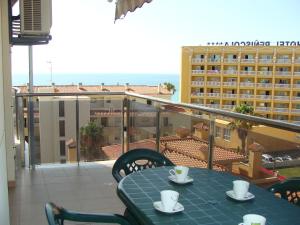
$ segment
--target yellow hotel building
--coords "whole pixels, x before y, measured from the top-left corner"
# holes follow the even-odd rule
[[[242,103],[246,103],[253,106],[256,113],[268,118],[282,120],[296,123],[300,123],[300,46],[196,46],[182,46],[181,89],[180,98],[182,102],[196,104],[211,107],[232,110],[234,106]]]

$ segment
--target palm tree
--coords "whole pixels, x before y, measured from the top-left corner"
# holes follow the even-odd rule
[[[169,82],[165,82],[164,85],[167,89],[168,91],[172,91],[172,93],[173,95],[176,91],[175,85],[173,85],[173,84]]]
[[[80,139],[81,149],[85,151],[84,152],[86,159],[89,160],[98,159],[100,155],[100,145],[102,137],[102,127],[98,126],[93,120],[86,125],[80,128]]]
[[[244,120],[241,120],[237,119],[237,120],[230,122],[228,126],[229,126],[231,130],[236,130],[239,138],[241,140],[242,148],[242,152],[240,153],[247,155],[246,144],[246,142],[249,130],[252,129],[253,125],[254,125],[252,122]],[[234,109],[234,112],[251,115],[255,114],[254,113],[254,111],[253,106],[251,106],[246,104],[242,104],[238,106],[237,105]]]

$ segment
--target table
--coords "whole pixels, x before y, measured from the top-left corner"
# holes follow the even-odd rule
[[[160,168],[148,169],[133,173],[122,179],[118,186],[117,191],[118,195],[128,209],[137,219],[143,225],[213,225],[236,225],[242,222],[243,215],[250,213],[260,214],[267,218],[267,225],[295,225],[300,224],[300,207],[291,204],[285,200],[277,198],[271,193],[261,188],[251,184],[249,191],[255,195],[255,199],[245,202],[238,202],[227,197],[225,192],[232,189],[232,181],[239,178],[225,172],[221,172],[205,169],[191,168],[189,174],[194,180],[193,184],[178,185],[168,180],[169,170],[173,167],[158,167]],[[153,201],[160,201],[160,191],[168,189],[179,192],[179,202],[185,207],[184,211],[177,214],[168,215],[155,210],[153,206]]]

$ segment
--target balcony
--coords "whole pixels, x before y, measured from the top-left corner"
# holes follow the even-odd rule
[[[240,87],[253,87],[256,85],[254,83],[250,82],[240,82]]]
[[[296,64],[300,64],[300,58],[296,58],[298,59],[294,59],[294,63]]]
[[[277,76],[291,76],[292,75],[290,71],[276,71],[275,74]]]
[[[296,114],[300,114],[300,109],[296,108],[292,108],[291,112]]]
[[[257,83],[256,86],[260,88],[272,88],[273,85],[270,83]]]
[[[236,87],[237,86],[237,82],[223,82],[223,86],[226,87]]]
[[[254,71],[240,71],[240,75],[252,75],[252,76],[256,74],[256,72]]]
[[[206,84],[208,86],[220,86],[221,83],[218,81],[207,81]]]
[[[238,59],[226,58],[224,58],[223,62],[226,63],[230,63],[228,64],[232,63],[234,64],[238,63]]]
[[[291,63],[291,59],[285,58],[281,58],[283,59],[278,59],[277,58],[276,63],[281,64],[290,64]]]
[[[270,71],[258,71],[258,73],[256,74],[263,76],[272,76],[272,73],[274,72]]]
[[[235,70],[224,70],[223,73],[227,75],[237,75],[237,71]]]
[[[192,85],[195,86],[204,86],[205,84],[205,82],[203,81],[192,81]]]
[[[213,59],[215,58],[209,58],[208,61],[208,63],[220,63],[221,61],[221,59],[219,58]]]
[[[300,88],[300,84],[293,84],[293,88]]]
[[[246,64],[252,64],[256,62],[256,60],[254,59],[241,59],[241,63]]]
[[[277,88],[290,88],[291,85],[289,84],[274,84],[274,87]]]
[[[220,93],[206,93],[206,96],[209,97],[220,97]]]
[[[235,106],[236,105],[223,105],[222,108],[226,110],[233,110]]]
[[[276,96],[276,94],[273,98],[275,99],[273,100],[289,100],[289,96]]]
[[[258,63],[259,62],[261,64],[272,64],[273,63],[273,59],[259,59]]]
[[[270,107],[263,107],[259,106],[261,107],[256,107],[255,110],[258,111],[270,112],[272,108]]]
[[[271,100],[272,96],[270,95],[256,95],[256,98],[259,99]]]
[[[300,76],[300,72],[299,71],[295,71],[294,74],[294,76]]]
[[[252,94],[240,94],[240,98],[247,99],[253,99],[254,97],[254,95]]]
[[[223,96],[225,98],[236,98],[237,96],[237,94],[224,93]]]
[[[220,74],[220,71],[218,70],[207,70],[207,74]]]
[[[192,96],[198,96],[203,97],[204,95],[204,93],[200,92],[192,92]]]
[[[205,70],[192,70],[192,75],[203,74],[205,73]]]
[[[220,108],[220,105],[218,104],[206,104],[206,107],[214,108],[218,108],[216,109]]]
[[[192,64],[198,64],[205,63],[205,59],[201,58],[193,58],[192,60]]]
[[[257,149],[250,145],[247,151],[242,148],[236,130],[231,130],[228,124],[234,122],[246,121],[251,127],[248,140],[259,143],[267,148],[271,147],[270,143],[276,143],[275,147],[278,154],[286,154],[281,148],[288,144],[296,148],[296,134],[300,133],[300,126],[248,115],[243,115],[215,108],[220,104],[212,104],[205,107],[189,104],[173,103],[167,100],[125,92],[112,93],[51,93],[17,94],[16,109],[17,138],[21,141],[19,150],[27,148],[24,139],[35,137],[36,144],[29,146],[28,153],[31,159],[30,163],[36,166],[36,170],[20,169],[17,178],[17,188],[10,190],[10,204],[14,225],[45,224],[45,218],[43,206],[45,202],[52,201],[70,209],[91,212],[106,212],[123,213],[125,208],[116,194],[116,184],[111,175],[111,168],[114,160],[127,151],[137,148],[150,148],[163,154],[176,164],[194,167],[220,170],[235,173],[241,172],[252,182],[267,185],[269,181],[276,182],[279,178],[271,172],[277,166],[273,163],[270,170],[271,175],[264,172],[268,165],[263,168],[258,168],[251,167],[252,163],[245,163],[245,159],[257,158]],[[94,145],[98,156],[93,154],[87,157],[90,142],[81,135],[81,128],[91,121],[89,103],[102,103],[105,96],[104,109],[109,103],[111,111],[103,113],[99,111],[98,117],[94,122],[102,128],[109,124],[109,120],[118,118],[120,122],[119,132],[114,133],[99,133],[101,143]],[[30,97],[35,99],[33,118],[40,118],[35,122],[39,130],[39,136],[24,123],[24,119],[32,116],[30,106],[28,112],[24,110],[23,102],[31,101]],[[60,151],[59,143],[62,127],[65,131],[64,139],[74,139],[66,147],[65,152]],[[59,125],[61,120],[58,100],[64,101],[65,121],[65,126]],[[19,166],[23,163],[28,166],[26,157],[18,150],[16,160]],[[260,177],[253,177],[251,171],[257,169]],[[232,109],[233,105],[223,105],[223,108]],[[235,98],[237,94],[223,94]],[[29,130],[28,135],[24,135],[25,130]],[[152,124],[149,128],[149,118]]]
[[[285,113],[289,111],[289,109],[287,108],[280,108],[274,107],[273,110],[273,112],[284,112]]]

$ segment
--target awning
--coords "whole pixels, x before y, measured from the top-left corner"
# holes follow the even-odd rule
[[[153,1],[151,0],[117,0],[116,4],[115,17],[115,21],[118,19],[124,18],[126,16],[127,12],[132,12],[136,10],[137,8],[141,8],[142,7],[144,3],[149,3]]]

